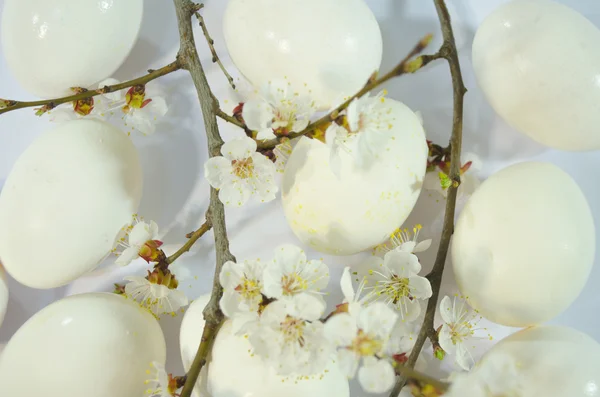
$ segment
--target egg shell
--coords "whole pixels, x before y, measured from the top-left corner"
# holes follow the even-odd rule
[[[5,60],[12,74],[25,89],[36,96],[49,98],[70,94],[70,87],[88,87],[112,75],[124,61],[135,44],[140,29],[143,13],[143,0],[111,0],[107,1],[91,0],[4,0],[0,35]]]
[[[539,326],[520,331],[502,340],[497,344],[482,358],[482,363],[498,354],[508,354],[516,360],[519,375],[523,380],[523,396],[568,397],[596,397],[600,395],[600,344],[584,333],[566,327],[550,326]]]
[[[5,270],[0,263],[0,326],[1,326],[5,316],[7,309],[9,298],[9,293],[7,276]]]
[[[349,255],[368,249],[387,240],[390,234],[404,222],[412,210],[420,193],[426,169],[428,150],[424,131],[418,116],[402,103],[387,98],[394,119],[393,128],[389,130],[392,138],[370,168],[358,168],[353,157],[341,150],[341,171],[339,179],[330,169],[330,148],[319,141],[303,137],[296,146],[287,163],[282,182],[282,200],[287,220],[294,233],[303,243],[320,252],[339,255]]]
[[[549,0],[519,0],[509,2],[499,7],[484,20],[477,30],[472,47],[473,64],[478,83],[491,105],[502,118],[516,129],[542,144],[562,150],[579,151],[600,149],[600,57],[600,30],[583,16],[566,6]]]
[[[164,364],[166,357],[166,347],[164,337],[159,324],[151,314],[136,303],[121,296],[109,293],[87,293],[68,297],[53,303],[31,317],[13,336],[0,357],[0,396],[89,397],[123,397],[142,396],[147,387],[144,381],[150,376],[146,373],[153,361]]]
[[[274,79],[287,79],[294,91],[305,93],[309,89],[318,106],[325,109],[360,90],[372,74],[379,69],[382,58],[382,36],[377,21],[364,0],[230,0],[223,21],[224,37],[230,56],[241,73],[257,88]]]
[[[291,397],[349,397],[349,388],[347,379],[333,364],[323,376],[317,374],[314,378],[295,381],[295,377],[284,377],[276,375],[274,369],[266,365],[261,358],[250,353],[251,345],[244,336],[233,335],[231,329],[231,321],[227,320],[221,328],[217,336],[209,363],[207,372],[201,372],[200,379],[194,391],[194,397],[278,397],[282,396]],[[187,310],[183,320],[180,335],[180,346],[183,363],[186,370],[190,367],[199,345],[204,326],[202,312],[210,297],[206,295],[194,301]],[[235,377],[235,382],[231,381],[233,373]]]
[[[469,303],[485,317],[494,322],[508,326],[524,327],[545,322],[560,314],[575,300],[582,290],[588,278],[594,261],[595,243],[595,230],[592,215],[586,199],[578,186],[568,174],[550,163],[536,162],[523,162],[508,167],[494,174],[482,184],[469,200],[458,218],[453,238],[451,256],[457,283],[462,294],[468,297]]]
[[[13,167],[0,194],[0,257],[8,273],[22,284],[35,288],[51,288],[64,285],[96,267],[112,249],[120,229],[131,221],[131,215],[137,212],[142,190],[142,170],[136,149],[128,137],[118,129],[102,121],[82,119],[64,123],[41,135],[22,153]]]

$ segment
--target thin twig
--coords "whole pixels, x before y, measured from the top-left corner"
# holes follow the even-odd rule
[[[228,261],[235,261],[235,257],[230,253],[225,221],[224,206],[218,197],[218,193],[215,189],[211,188],[209,209],[207,215],[207,219],[212,224],[214,235],[216,255],[215,275],[213,279],[213,286],[210,300],[204,310],[205,325],[200,345],[191,367],[187,374],[187,379],[180,396],[185,397],[190,397],[202,368],[206,363],[219,328],[225,318],[219,307],[219,301],[222,295],[223,291],[219,281],[219,274],[224,263]],[[205,130],[207,137],[209,153],[210,157],[219,156],[223,141],[219,133],[213,97],[197,51],[193,33],[191,17],[198,11],[199,6],[188,0],[173,0],[176,11],[180,36],[180,46],[178,58],[189,72],[196,88],[203,116]]]
[[[51,110],[57,106],[63,104],[89,98],[99,95],[113,92],[138,85],[143,85],[155,79],[178,70],[182,67],[178,60],[158,69],[149,71],[149,73],[145,75],[132,80],[113,85],[107,86],[93,90],[88,90],[74,95],[51,99],[35,101],[24,101],[4,100],[8,106],[0,109],[0,114],[19,109],[34,107],[39,106],[45,107],[45,110]]]
[[[432,35],[428,35],[421,39],[418,43],[403,60],[390,71],[384,75],[378,78],[374,75],[365,85],[362,89],[350,97],[335,109],[319,119],[309,124],[303,131],[290,133],[285,137],[292,139],[302,136],[336,119],[342,111],[346,109],[354,99],[359,98],[393,78],[406,74],[415,72],[434,60],[441,57],[437,54],[420,56],[412,60],[412,58],[421,53],[428,45],[432,39]],[[262,150],[274,148],[279,143],[281,138],[275,138],[271,140],[258,142],[258,148]]]
[[[242,129],[246,130],[247,128],[244,124],[234,117],[229,115],[220,109],[217,109],[216,112],[217,117],[218,117]]]
[[[217,54],[216,50],[214,47],[214,41],[211,37],[209,33],[204,20],[202,16],[199,12],[195,12],[194,14],[198,20],[203,32],[212,55],[212,62],[217,63],[233,89],[237,88],[234,83],[234,79],[232,77],[227,71]]]
[[[171,264],[183,254],[189,251],[199,238],[201,237],[208,231],[212,228],[212,226],[208,218],[202,225],[199,229],[189,235],[188,240],[180,249],[171,255],[166,260],[167,264]]]
[[[425,342],[428,337],[436,338],[434,328],[434,318],[437,306],[443,273],[451,237],[454,230],[454,219],[458,186],[460,185],[460,169],[461,165],[460,158],[462,143],[463,113],[464,97],[466,90],[462,77],[459,60],[452,28],[450,15],[444,0],[434,0],[443,35],[443,43],[438,53],[438,57],[442,57],[448,61],[451,74],[453,89],[453,114],[452,133],[450,141],[451,150],[449,179],[453,182],[448,191],[443,227],[440,244],[432,271],[428,276],[431,284],[433,293],[428,303],[423,324],[406,366],[414,367]],[[396,397],[407,381],[401,376],[389,396]]]

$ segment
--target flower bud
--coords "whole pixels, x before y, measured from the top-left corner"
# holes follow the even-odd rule
[[[140,257],[144,259],[147,263],[153,262],[157,262],[158,260],[164,253],[159,248],[164,244],[160,241],[156,240],[149,240],[141,246],[138,253]]]

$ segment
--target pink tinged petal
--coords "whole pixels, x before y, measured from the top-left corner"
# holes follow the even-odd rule
[[[344,374],[350,379],[355,377],[358,368],[360,357],[359,355],[350,350],[342,349],[343,350],[338,350],[336,360],[340,371]]]
[[[256,152],[257,146],[256,142],[252,139],[248,137],[238,137],[226,142],[225,142],[221,149],[223,156],[229,160],[242,160],[250,157],[252,153]]]
[[[418,259],[414,254],[400,250],[393,250],[386,253],[384,257],[384,266],[391,270],[396,276],[403,278],[407,278],[412,276],[418,274],[421,269]]]
[[[341,313],[333,316],[324,324],[324,332],[326,337],[336,346],[349,346],[357,334],[358,330],[355,319],[349,313]]]
[[[416,253],[425,251],[425,250],[429,249],[432,243],[432,239],[428,239],[420,242],[413,248],[412,252]]]
[[[116,260],[115,262],[117,265],[124,266],[128,265],[134,260],[138,258],[138,247],[128,247],[122,252]]]
[[[377,335],[383,339],[388,339],[398,318],[398,314],[392,309],[382,302],[374,302],[359,312],[357,323],[358,327],[368,333]]]
[[[365,391],[369,393],[383,393],[389,391],[393,386],[395,382],[395,372],[391,364],[385,360],[379,360],[373,357],[365,357],[363,360],[363,365],[358,372],[358,380]]]
[[[291,316],[300,318],[309,321],[316,321],[324,314],[326,306],[324,301],[319,297],[306,293],[295,294],[290,300],[288,312]]]
[[[245,185],[238,183],[230,183],[221,187],[219,191],[219,198],[225,206],[235,207],[239,207],[247,203],[251,195],[250,191]]]
[[[219,156],[210,158],[205,164],[204,167],[204,173],[205,177],[210,185],[214,188],[218,189],[222,187],[227,181],[231,179],[232,169],[231,161]]]
[[[345,267],[340,282],[340,286],[346,302],[350,302],[354,301],[355,297],[355,293],[354,288],[352,282],[352,277],[350,271],[350,267]]]
[[[450,326],[443,324],[438,337],[440,346],[447,354],[452,355],[456,354],[456,347],[452,340],[451,330]]]
[[[414,298],[421,299],[429,299],[432,295],[432,288],[430,283],[428,279],[424,277],[418,276],[413,276],[409,278],[409,285],[410,293]]]
[[[453,302],[450,297],[444,296],[440,303],[440,314],[444,322],[448,324],[451,324],[455,322],[454,310],[454,306]]]
[[[458,343],[456,346],[456,362],[460,368],[466,371],[470,371],[474,364],[474,360],[464,343]]]

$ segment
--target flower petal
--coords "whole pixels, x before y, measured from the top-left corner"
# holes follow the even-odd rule
[[[140,246],[150,240],[154,239],[154,232],[158,230],[158,226],[154,223],[149,224],[145,222],[140,221],[133,227],[129,235],[129,244],[132,246]]]
[[[360,359],[359,355],[350,350],[342,349],[337,351],[337,357],[336,361],[341,372],[349,378],[353,378],[356,374],[358,367]]]
[[[456,354],[456,346],[452,340],[451,329],[448,325],[444,324],[440,330],[438,338],[440,346],[447,354],[452,355]]]
[[[430,248],[430,247],[432,243],[432,239],[428,239],[420,242],[413,248],[412,252],[415,253],[422,252]]]
[[[128,265],[134,260],[138,258],[139,254],[139,248],[137,247],[128,247],[122,252],[116,260],[115,262],[117,265],[124,266]]]
[[[277,247],[274,251],[274,261],[282,270],[283,275],[301,271],[307,260],[306,255],[302,249],[292,244],[285,244]]]
[[[219,302],[220,309],[226,317],[232,318],[239,310],[240,298],[239,294],[232,290],[225,290]]]
[[[421,299],[429,299],[432,295],[432,288],[430,283],[428,279],[424,277],[418,276],[409,277],[409,285],[410,293],[414,298]]]
[[[219,275],[219,280],[221,285],[226,291],[230,290],[234,290],[240,283],[243,276],[243,272],[241,270],[242,266],[232,261],[227,261],[223,266]]]
[[[407,278],[420,273],[421,267],[417,257],[414,254],[400,250],[393,250],[386,253],[384,257],[384,267],[386,267],[390,270],[397,276],[401,278]]]
[[[154,133],[156,128],[156,121],[152,115],[143,109],[131,109],[125,116],[125,122],[129,125],[134,129],[140,132],[145,135],[150,135]]]
[[[474,360],[471,354],[468,350],[464,343],[457,343],[456,346],[456,362],[462,369],[466,371],[470,371],[474,364]]]
[[[352,283],[352,279],[350,273],[350,267],[345,267],[343,274],[340,281],[340,285],[342,292],[344,296],[344,302],[350,302],[354,301],[355,296],[355,292]]]
[[[256,139],[261,140],[269,140],[273,139],[277,137],[274,133],[272,128],[266,128],[258,130],[257,131]]]
[[[205,177],[210,185],[214,188],[219,189],[226,183],[231,181],[231,176],[233,168],[230,160],[227,159],[221,156],[217,156],[209,159],[204,165],[204,173]]]
[[[358,380],[365,391],[369,393],[383,393],[389,391],[393,386],[395,382],[395,372],[391,364],[385,360],[379,360],[373,357],[365,357],[363,360],[363,365],[358,372]]]
[[[110,93],[102,94],[102,96],[112,101],[119,101],[123,99],[125,95],[125,90],[121,90],[113,92]],[[120,83],[120,81],[113,78],[108,78],[98,83],[98,88],[100,89],[106,86],[110,86],[115,85]]]
[[[299,293],[301,294],[294,295],[289,303],[288,313],[293,316],[309,321],[316,321],[322,316],[325,310],[326,306],[324,301],[318,297],[307,293]]]
[[[325,336],[336,346],[347,346],[351,344],[353,339],[356,337],[358,329],[354,318],[347,313],[339,313],[341,314],[336,314],[326,322],[324,328]]]
[[[363,330],[367,333],[377,335],[383,339],[388,339],[399,315],[384,303],[382,302],[375,302],[361,310],[358,316],[357,323],[358,328]]]
[[[309,260],[304,266],[304,274],[308,274],[309,284],[309,289],[318,291],[322,290],[326,288],[329,282],[329,269],[327,265],[321,260]]]
[[[245,102],[242,111],[242,116],[247,126],[250,130],[257,131],[263,130],[269,127],[274,117],[274,115],[272,107],[262,99],[257,98]]]
[[[444,296],[440,303],[440,314],[444,322],[448,324],[451,324],[455,322],[454,310],[454,306],[453,302],[450,297]]]
[[[404,299],[402,303],[402,321],[407,322],[412,322],[418,318],[421,312],[421,306],[420,302],[416,299],[411,300],[409,299]]]
[[[256,152],[257,147],[257,143],[252,139],[248,137],[237,137],[224,143],[221,149],[223,156],[229,160],[242,160],[250,157],[252,153]]]
[[[245,184],[239,183],[229,183],[222,186],[219,191],[219,198],[224,205],[234,207],[239,207],[247,203],[251,195],[251,191],[249,189]]]

